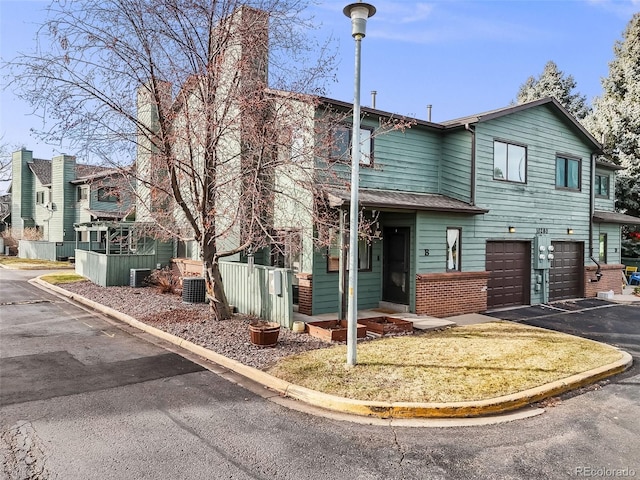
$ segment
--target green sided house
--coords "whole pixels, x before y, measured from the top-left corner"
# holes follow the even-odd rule
[[[128,182],[119,171],[101,166],[78,164],[74,156],[60,155],[50,160],[33,158],[32,151],[23,149],[14,153],[12,159],[11,210],[11,226],[14,237],[22,238],[25,229],[32,229],[37,232],[41,240],[37,242],[24,242],[18,253],[23,258],[42,258],[54,260],[58,258],[73,256],[78,242],[87,243],[91,240],[97,242],[98,238],[90,239],[87,232],[79,232],[77,237],[74,224],[96,221],[115,221],[124,219],[132,210],[133,202]]]
[[[437,124],[418,120],[405,131],[393,130],[378,136],[369,135],[390,113],[364,108],[362,125],[365,144],[361,146],[364,160],[360,170],[360,206],[376,218],[377,240],[359,244],[359,310],[384,306],[421,314],[445,316],[591,296],[603,291],[621,292],[621,224],[640,224],[640,219],[614,213],[615,166],[600,157],[601,145],[554,99],[550,98]],[[298,259],[299,311],[311,315],[340,311],[338,255],[338,242],[333,249],[313,252],[308,259]],[[333,207],[348,210],[349,191],[336,189],[328,193]],[[333,108],[349,108],[348,104],[324,99]]]
[[[358,309],[384,308],[442,317],[501,308],[594,296],[599,292],[621,292],[621,224],[640,224],[640,219],[614,212],[615,166],[602,157],[601,144],[552,97],[441,123],[409,118],[410,128],[393,128],[395,115],[378,109],[362,108],[359,208],[371,225],[371,235],[358,244]],[[270,198],[275,230],[272,252],[244,252],[229,259],[237,264],[254,262],[291,270],[298,312],[310,315],[344,312],[344,274],[339,257],[347,250],[344,240],[350,201],[348,161],[351,148],[351,113],[353,105],[328,98],[303,99],[297,95],[265,89],[264,96],[271,99],[273,112],[289,110],[299,116],[295,124],[274,120],[268,126],[289,139],[290,144],[274,146],[279,159],[289,157],[289,163],[310,165],[323,189],[327,204],[342,220],[325,248],[315,248],[314,237],[319,230],[308,210],[292,217],[287,199],[296,198],[301,206],[312,191],[291,189],[283,178],[287,162],[273,172],[275,194]],[[251,71],[247,66],[267,64],[267,42],[241,42],[224,59],[235,73],[233,58],[243,66],[241,81],[266,83],[266,70]],[[186,109],[200,104],[191,91],[199,80],[193,78],[173,99],[170,85],[157,97],[170,103],[178,127],[183,128]],[[227,168],[243,168],[243,146],[251,143],[240,128],[222,142],[227,150],[218,153],[235,159]],[[153,129],[157,127],[157,109],[147,88],[138,93],[138,115]],[[236,14],[239,24],[251,19],[251,34],[264,27],[258,38],[267,38],[268,18],[259,11],[241,9]],[[197,246],[189,240],[179,242],[176,250],[183,266],[200,258]],[[141,144],[136,165],[139,176],[150,175],[153,147]],[[138,191],[138,217],[152,211],[150,191]],[[241,229],[228,225],[234,245],[244,245]],[[228,297],[231,289],[248,289],[239,278],[224,284]],[[234,201],[243,194],[240,188],[223,193]],[[322,171],[329,164],[336,174],[332,183]],[[327,123],[328,118],[342,117],[345,123]],[[219,213],[216,222],[223,225],[226,219]],[[202,270],[195,264],[192,273]]]
[[[413,119],[411,128],[374,132],[394,115],[375,109],[363,108],[359,203],[364,215],[374,220],[374,240],[359,242],[358,309],[369,309],[379,307],[441,317],[597,295],[598,291],[621,293],[621,224],[639,224],[640,219],[614,212],[615,173],[620,168],[601,157],[601,145],[554,99],[549,98],[441,123]],[[347,236],[336,231],[332,248],[315,249],[309,236],[303,233],[313,227],[302,215],[297,225],[278,225],[283,243],[276,250],[292,254],[262,256],[266,264],[293,269],[298,312],[311,315],[344,311],[344,296],[340,294],[340,239]],[[325,191],[331,206],[347,215],[351,192],[337,185]],[[350,122],[333,131],[335,156],[349,156]],[[327,110],[349,112],[349,104],[325,98],[312,114],[318,124]],[[188,258],[197,259],[197,248],[184,247]],[[336,168],[348,171],[348,166],[336,164]]]

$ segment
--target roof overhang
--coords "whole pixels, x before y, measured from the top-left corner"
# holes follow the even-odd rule
[[[640,225],[640,218],[633,216],[616,212],[599,211],[595,211],[592,218],[594,223],[608,223],[619,224],[636,225]]]
[[[452,213],[461,213],[470,215],[485,214],[488,210],[443,195],[368,189],[359,189],[359,204],[365,208],[383,210],[401,210],[447,212]],[[331,207],[341,207],[350,203],[350,191],[333,189],[326,194]]]

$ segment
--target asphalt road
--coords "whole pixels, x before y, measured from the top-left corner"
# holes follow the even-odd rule
[[[25,282],[35,273],[0,270],[0,460],[0,478],[83,479],[534,479],[559,479],[626,472],[640,478],[640,375],[636,372],[558,400],[542,415],[512,422],[482,426],[438,428],[417,428],[358,424],[296,411],[266,399],[216,373],[149,342],[130,329],[119,329],[103,318],[42,291]],[[638,318],[638,310],[621,309],[626,312]]]

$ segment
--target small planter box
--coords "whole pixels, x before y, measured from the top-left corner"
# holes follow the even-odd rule
[[[373,317],[375,318],[359,319],[359,322],[365,325],[367,330],[373,333],[381,335],[396,333],[404,333],[406,332],[413,333],[413,323],[409,321],[404,320],[391,317]]]
[[[307,330],[310,335],[325,341],[338,342],[344,342],[347,338],[347,321],[330,320],[324,321],[307,322]],[[357,338],[364,338],[366,335],[366,326],[359,323],[357,325]]]

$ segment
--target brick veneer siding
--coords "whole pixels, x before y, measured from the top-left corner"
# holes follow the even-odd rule
[[[622,278],[624,266],[621,264],[601,264],[601,270],[602,276],[599,282],[592,282],[591,279],[595,279],[596,277],[597,266],[594,265],[585,267],[585,283],[585,297],[596,297],[598,292],[604,292],[613,290],[615,294],[621,294],[622,292],[623,278]]]
[[[416,314],[423,315],[429,315],[437,317],[447,317],[462,314],[481,312],[487,310],[487,285],[489,272],[463,272],[428,274],[417,274],[416,279]]]
[[[312,315],[312,275],[307,273],[300,273],[296,275],[298,282],[299,293],[298,300],[298,312],[305,315]]]

